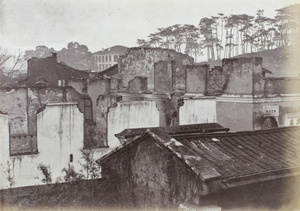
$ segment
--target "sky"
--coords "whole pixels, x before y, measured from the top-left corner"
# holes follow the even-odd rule
[[[137,39],[147,39],[148,35],[157,31],[157,28],[167,27],[176,24],[191,24],[198,25],[201,18],[206,17],[215,16],[219,13],[224,13],[225,15],[236,14],[246,14],[255,16],[258,9],[263,9],[266,16],[272,17],[276,14],[275,10],[287,6],[300,2],[300,0],[188,0],[25,0],[0,0],[0,47],[7,49],[11,52],[20,50],[24,52],[39,45],[44,45],[59,50],[67,46],[67,43],[76,41],[87,46],[92,53],[115,45],[123,45],[129,47],[135,47]]]

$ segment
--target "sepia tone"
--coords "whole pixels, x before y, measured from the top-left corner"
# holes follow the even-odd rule
[[[256,15],[211,13],[211,17],[200,17],[199,25],[179,24],[160,28],[146,38],[136,37],[136,45],[131,47],[116,43],[110,47],[99,49],[92,53],[87,46],[76,41],[69,42],[66,49],[56,50],[50,46],[37,45],[35,50],[27,49],[25,53],[11,54],[1,46],[0,116],[1,166],[1,209],[7,210],[170,210],[300,210],[299,167],[300,120],[299,19],[298,15],[300,4],[288,4],[284,7],[278,8],[276,17],[267,17],[262,9],[258,8]]]

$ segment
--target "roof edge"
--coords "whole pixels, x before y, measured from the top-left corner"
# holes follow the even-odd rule
[[[241,186],[252,184],[260,182],[270,181],[272,180],[290,177],[295,176],[299,176],[300,174],[300,167],[296,167],[294,168],[289,168],[271,171],[255,174],[247,175],[245,176],[228,178],[224,180],[222,180],[222,188],[225,189]]]
[[[159,129],[146,129],[146,131],[141,135],[136,136],[131,140],[129,140],[118,146],[108,153],[97,160],[95,161],[100,165],[106,161],[111,155],[115,153],[119,153],[125,150],[129,147],[136,143],[140,140],[148,136],[152,137],[157,142],[171,152],[190,168],[190,170],[196,174],[202,182],[204,182],[215,179],[220,178],[220,175],[218,171],[212,167],[211,168],[211,169],[215,174],[208,177],[207,175],[203,174],[203,175],[192,166],[191,166],[189,161],[187,157],[182,156],[172,148],[172,145],[181,145],[181,143],[179,142],[171,136]],[[209,164],[203,163],[204,166],[210,166]]]

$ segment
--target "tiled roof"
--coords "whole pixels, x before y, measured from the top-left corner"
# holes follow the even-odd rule
[[[254,183],[261,181],[285,177],[300,173],[300,127],[285,127],[273,129],[256,131],[216,133],[180,134],[173,134],[168,135],[161,130],[153,130],[149,129],[142,135],[121,145],[105,156],[97,161],[101,163],[120,150],[125,149],[142,140],[146,136],[150,136],[157,142],[169,149],[180,159],[186,163],[189,168],[203,181],[220,180],[220,188],[225,188]]]
[[[181,148],[176,147],[172,150],[184,156],[193,156],[200,157],[205,160],[224,178],[244,177],[243,176],[258,174],[285,169],[300,167],[300,154],[298,153],[300,149],[300,127],[293,127],[291,128],[281,128],[269,130],[231,133],[206,134],[202,134],[198,136],[186,136],[176,137],[176,140],[182,144]],[[195,166],[190,165],[200,172],[202,171]]]

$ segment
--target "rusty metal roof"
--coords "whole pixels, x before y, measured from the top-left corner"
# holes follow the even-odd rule
[[[240,132],[212,133],[168,134],[162,130],[154,130],[149,129],[138,137],[126,142],[103,157],[96,161],[101,164],[112,155],[116,156],[116,153],[120,150],[124,150],[134,144],[136,144],[147,136],[152,136],[155,141],[170,150],[180,159],[185,162],[190,169],[196,173],[202,181],[219,180],[222,188],[226,188],[279,178],[300,174],[300,127],[287,127],[265,130]]]

